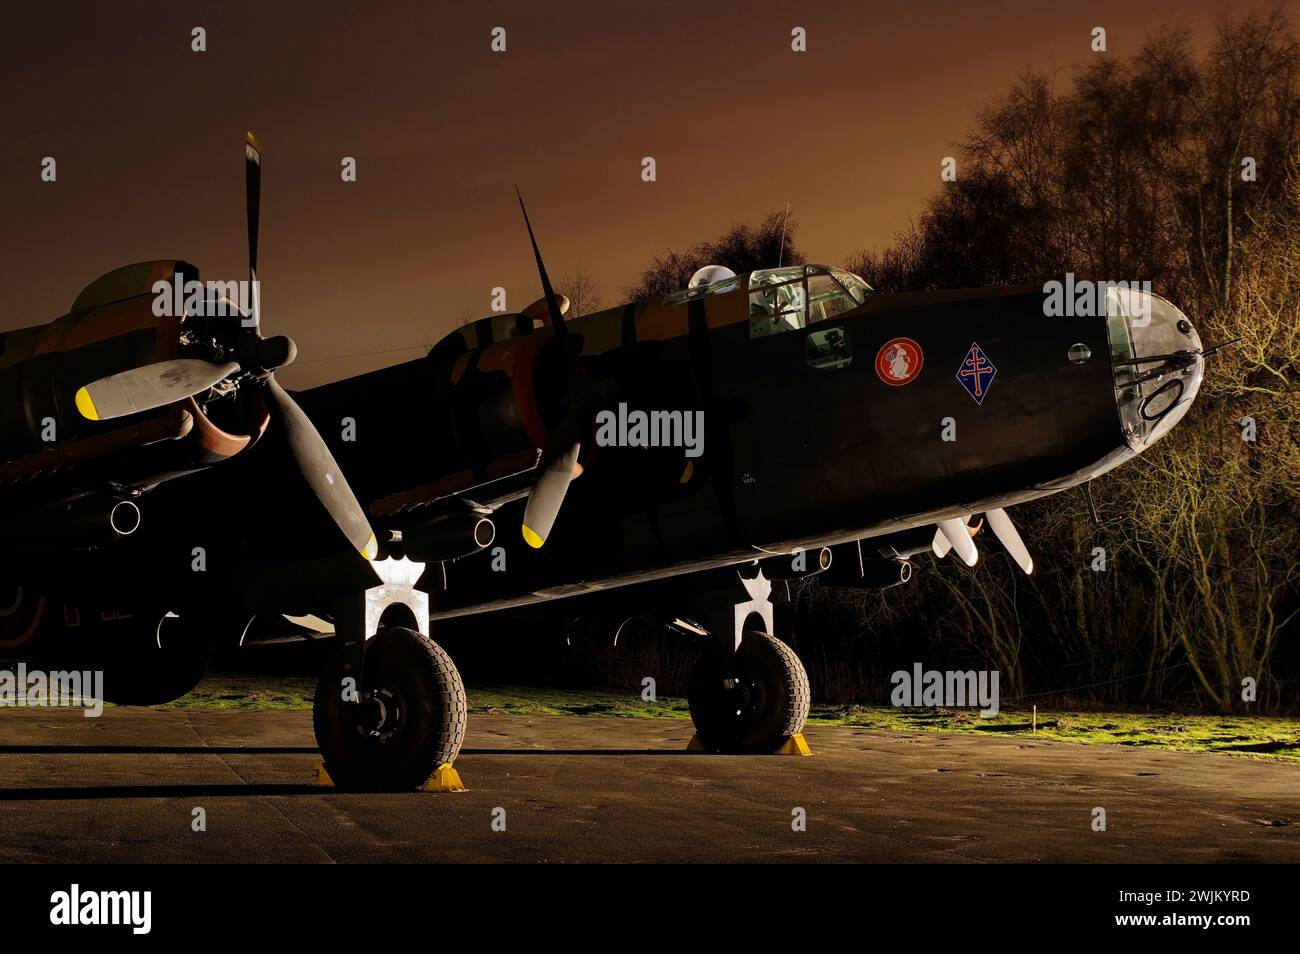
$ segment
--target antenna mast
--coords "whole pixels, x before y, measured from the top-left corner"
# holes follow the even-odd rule
[[[783,253],[786,228],[786,222],[790,208],[790,204],[788,202],[782,221],[780,244],[777,267],[781,267],[783,260]]]

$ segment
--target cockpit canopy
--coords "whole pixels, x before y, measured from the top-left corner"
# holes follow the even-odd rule
[[[820,264],[808,264],[753,271],[747,275],[733,276],[672,293],[664,298],[663,305],[670,306],[710,296],[745,290],[749,293],[750,333],[754,338],[803,328],[812,323],[837,317],[863,304],[873,291],[860,277],[842,269]]]

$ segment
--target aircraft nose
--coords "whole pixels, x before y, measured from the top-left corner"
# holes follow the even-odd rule
[[[1134,450],[1140,452],[1165,434],[1184,416],[1198,392],[1202,378],[1204,362],[1200,338],[1188,317],[1166,299],[1147,291],[1116,288],[1109,291],[1107,316],[1117,403],[1126,439]]]

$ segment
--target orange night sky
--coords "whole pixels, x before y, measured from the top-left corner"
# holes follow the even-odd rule
[[[1222,5],[1184,0],[1041,2],[785,3],[485,3],[454,10],[430,3],[201,3],[184,12],[171,3],[49,3],[7,12],[0,69],[6,135],[0,149],[0,203],[6,218],[0,267],[6,305],[1,330],[42,323],[65,312],[82,286],[115,265],[174,256],[197,263],[206,279],[238,279],[245,274],[242,143],[245,128],[257,132],[265,150],[260,264],[265,332],[293,335],[302,352],[284,382],[300,388],[415,356],[464,316],[488,313],[490,288],[504,285],[515,309],[540,295],[512,187],[521,185],[554,278],[581,264],[597,276],[605,304],[614,304],[654,253],[713,237],[729,224],[793,204],[800,246],[811,259],[837,263],[859,248],[885,246],[939,184],[939,164],[981,109],[1027,69],[1059,69],[1062,83],[1090,56],[1090,30],[1106,27],[1111,56],[1128,57],[1150,36],[1179,24],[1203,40]],[[809,52],[789,51],[793,26],[807,28]],[[190,52],[192,27],[207,29],[208,53]],[[657,158],[658,182],[641,182],[641,157]],[[493,26],[507,29],[507,53],[489,51]],[[58,182],[39,181],[44,156],[57,159]],[[343,156],[357,159],[358,182],[340,181]],[[411,346],[409,352],[336,358]]]

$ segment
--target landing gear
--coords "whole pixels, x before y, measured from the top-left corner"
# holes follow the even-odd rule
[[[803,729],[810,709],[810,690],[807,674],[801,662],[788,645],[768,634],[752,630],[744,633],[739,649],[734,654],[706,651],[697,663],[691,677],[688,698],[690,711],[699,742],[709,750],[728,753],[773,753]]]
[[[468,699],[459,673],[448,654],[428,637],[428,595],[414,587],[425,566],[405,559],[388,559],[371,563],[379,585],[343,596],[334,606],[337,652],[320,679],[314,701],[313,722],[325,774],[337,787],[355,790],[409,790],[420,788],[456,758],[464,738]]]
[[[772,584],[757,566],[724,571],[714,577],[713,585],[695,597],[690,613],[703,626],[693,626],[678,620],[678,628],[708,637],[708,644],[692,672],[688,694],[689,709],[697,732],[693,744],[711,751],[730,753],[775,753],[801,734],[809,712],[811,697],[807,672],[789,645],[769,634],[773,627]]]
[[[206,673],[212,650],[212,641],[196,627],[188,629],[180,618],[165,615],[159,611],[152,614],[141,613],[134,621],[134,633],[128,638],[105,639],[102,660],[95,667],[104,670],[103,693],[105,701],[119,705],[148,706],[160,705],[180,698],[193,690]],[[100,624],[106,637],[115,629],[111,621]]]
[[[45,625],[28,646],[27,658],[39,666],[51,669],[87,669],[102,672],[102,700],[121,706],[153,706],[168,703],[187,695],[199,684],[207,669],[217,635],[209,619],[197,623],[191,615],[181,618],[160,608],[135,608],[129,611],[66,607],[55,604],[46,616]]]
[[[44,597],[27,591],[21,586],[7,582],[0,585],[0,651],[20,649],[28,643],[39,628],[45,613],[46,603]]]
[[[339,787],[363,790],[413,789],[425,782],[440,765],[453,763],[460,749],[465,733],[467,702],[464,687],[455,665],[443,649],[418,632],[402,627],[388,626],[367,642],[360,687],[348,687],[342,666],[336,665],[322,677],[316,692],[313,716],[315,733],[327,773]]]

